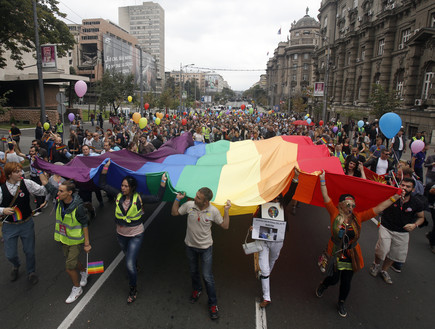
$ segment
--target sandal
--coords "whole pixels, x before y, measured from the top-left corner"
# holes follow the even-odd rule
[[[127,304],[131,304],[132,303],[136,300],[137,296],[137,291],[136,287],[130,287],[130,291],[127,299]]]

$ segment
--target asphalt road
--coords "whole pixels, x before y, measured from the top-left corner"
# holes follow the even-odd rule
[[[113,217],[114,211],[113,205],[106,203],[90,226],[91,246],[90,261],[104,260],[106,274],[92,275],[85,292],[76,303],[68,305],[64,302],[71,289],[71,282],[64,270],[64,260],[60,248],[53,239],[54,216],[51,212],[51,206],[35,219],[37,266],[40,282],[34,286],[30,286],[21,268],[21,276],[17,282],[9,283],[10,264],[5,258],[2,243],[0,249],[0,327],[5,329],[14,328],[58,328],[83,300],[90,299],[77,316],[67,320],[71,328],[171,328],[178,329],[217,328],[263,328],[256,325],[256,302],[261,296],[261,284],[254,276],[253,257],[244,255],[241,245],[251,220],[248,216],[232,217],[229,231],[214,226],[214,271],[221,318],[215,322],[208,319],[206,294],[194,306],[188,302],[191,286],[183,243],[186,224],[185,217],[171,217],[170,204],[166,204],[147,228],[139,257],[138,298],[134,304],[127,306],[128,283],[123,259],[108,276],[112,264],[119,256],[120,250],[115,237]],[[365,223],[360,241],[367,266],[354,276],[352,289],[347,302],[348,318],[341,318],[336,311],[338,286],[328,289],[322,299],[316,298],[314,290],[323,277],[316,266],[317,258],[325,247],[329,236],[327,212],[322,208],[302,204],[294,218],[290,221],[285,243],[271,277],[271,289],[272,303],[266,310],[267,328],[433,328],[433,312],[435,256],[430,250],[424,234],[429,228],[423,228],[412,233],[408,260],[402,273],[391,273],[394,284],[389,286],[380,279],[369,276],[368,267],[372,261],[377,235],[376,225],[371,222]],[[150,217],[157,205],[147,206],[146,217]],[[101,286],[91,299],[90,295],[97,285]],[[104,275],[108,280],[101,282]]]

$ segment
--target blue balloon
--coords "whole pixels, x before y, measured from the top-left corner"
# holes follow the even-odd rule
[[[364,126],[364,121],[363,120],[359,120],[358,123],[358,127],[360,128]]]
[[[309,118],[306,120],[308,124],[312,124],[310,123],[312,122],[310,118]]]
[[[257,117],[256,120],[258,122],[262,119],[259,117]]]
[[[402,123],[400,116],[395,113],[391,112],[385,114],[380,118],[379,122],[379,126],[383,134],[388,138],[393,138],[399,131],[401,129]]]

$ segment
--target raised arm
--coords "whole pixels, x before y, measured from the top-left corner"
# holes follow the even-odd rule
[[[325,171],[323,171],[319,176],[320,180],[320,184],[321,192],[323,197],[324,203],[329,203],[331,200],[328,194],[326,184],[325,175]]]
[[[178,193],[176,196],[176,198],[173,203],[171,211],[171,215],[173,216],[177,216],[180,215],[178,211],[178,208],[179,210],[181,200],[185,197],[185,193]]]
[[[398,199],[402,196],[396,193],[396,194],[384,201],[380,203],[376,206],[373,209],[374,213],[377,215],[384,210],[389,207],[398,200]],[[405,191],[403,191],[402,193],[404,196]]]
[[[229,215],[229,210],[231,207],[231,201],[229,200],[228,199],[224,207],[224,212],[223,221],[221,225],[220,226],[224,229],[228,229],[229,227],[230,222]]]

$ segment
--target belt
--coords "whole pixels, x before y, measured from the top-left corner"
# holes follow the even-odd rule
[[[18,221],[17,222],[3,221],[3,223],[11,224],[15,225],[20,224],[22,224],[29,221],[32,217],[33,216],[30,216],[24,220]]]

